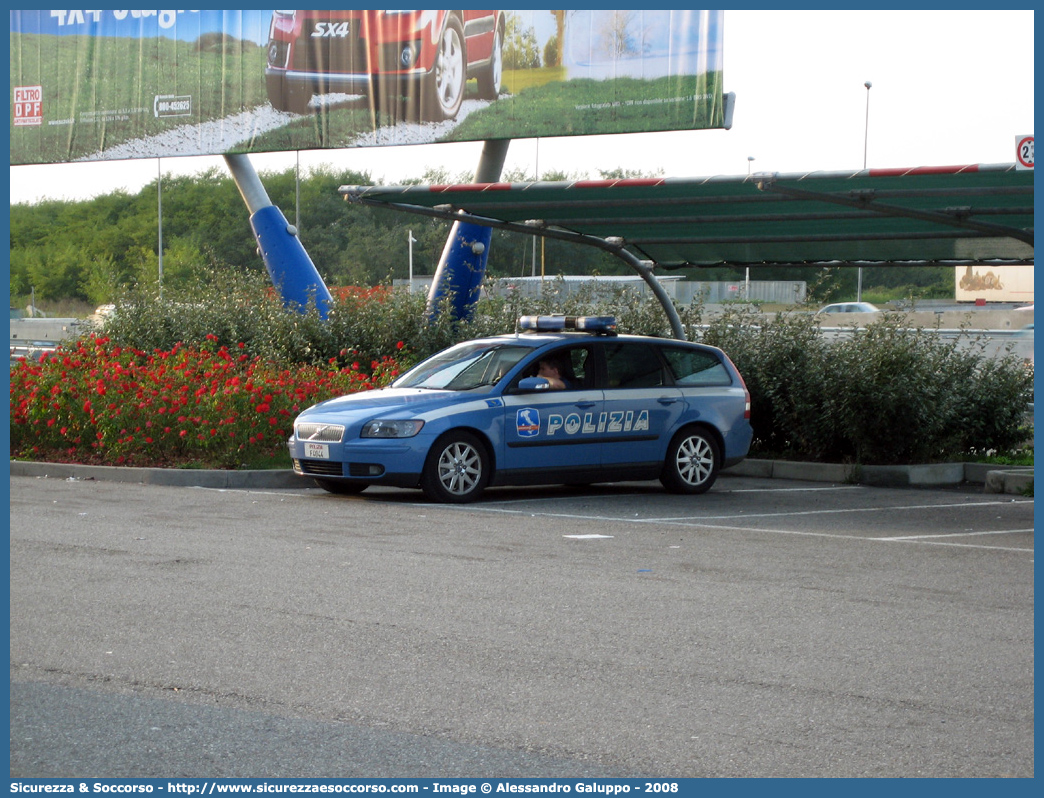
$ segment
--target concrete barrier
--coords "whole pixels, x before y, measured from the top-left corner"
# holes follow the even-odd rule
[[[986,474],[985,493],[998,493],[1018,495],[1029,495],[1033,493],[1033,468],[1013,468],[1011,469],[991,470]]]

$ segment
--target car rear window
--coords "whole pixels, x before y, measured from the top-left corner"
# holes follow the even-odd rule
[[[677,347],[665,347],[661,351],[670,368],[675,384],[682,386],[710,386],[731,384],[731,379],[724,365],[715,353],[709,351]]]
[[[623,342],[606,345],[605,350],[608,384],[609,388],[642,388],[657,387],[669,384],[660,359],[654,347],[648,344]]]

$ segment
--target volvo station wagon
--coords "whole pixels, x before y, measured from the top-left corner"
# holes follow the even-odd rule
[[[672,339],[616,334],[612,317],[542,317],[521,318],[518,333],[461,342],[423,361],[385,388],[333,398],[309,408],[297,416],[289,446],[294,470],[332,493],[357,493],[372,485],[420,488],[433,501],[462,503],[477,500],[488,486],[513,485],[581,484],[658,479],[668,491],[692,494],[704,493],[713,485],[720,470],[740,462],[748,453],[752,437],[749,394],[738,370],[719,348]]]

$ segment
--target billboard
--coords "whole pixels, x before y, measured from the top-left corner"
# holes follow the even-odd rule
[[[266,11],[220,10],[119,11],[13,10],[11,14],[11,165],[519,138],[719,128],[725,125],[722,61],[723,11],[666,10],[467,10],[463,11],[295,10]]]
[[[1034,303],[1034,269],[1032,263],[1012,264],[995,264],[985,263],[959,266],[955,267],[955,300],[959,302],[977,302],[981,300],[986,302],[1027,303]]]

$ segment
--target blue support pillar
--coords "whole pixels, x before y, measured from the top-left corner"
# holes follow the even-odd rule
[[[454,222],[448,237],[428,296],[426,312],[429,318],[436,316],[440,311],[445,300],[449,297],[453,320],[466,320],[470,318],[481,292],[492,233],[492,228],[461,222]]]
[[[251,215],[250,220],[260,253],[274,287],[279,291],[286,307],[293,307],[303,314],[314,303],[320,316],[326,319],[332,296],[300,241],[295,227],[288,222],[282,212],[272,204],[256,172],[245,155],[224,155],[225,160]]]
[[[482,284],[484,280],[492,232],[492,228],[485,227],[466,222],[455,222],[448,237],[427,299],[426,314],[429,319],[436,316],[446,298],[450,297],[453,317],[456,321],[470,318],[480,294]],[[491,183],[500,179],[510,140],[485,141],[475,177],[476,183]]]
[[[260,252],[273,285],[281,294],[284,306],[296,308],[300,312],[306,312],[313,302],[320,316],[326,319],[332,296],[300,241],[296,230],[277,207],[270,205],[252,214],[250,220]]]

